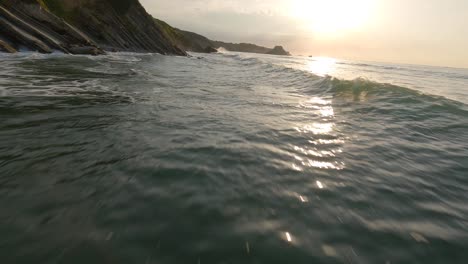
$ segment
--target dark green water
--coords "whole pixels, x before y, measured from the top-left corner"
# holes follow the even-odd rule
[[[280,66],[282,59],[271,57],[243,57],[239,55],[208,55],[202,59],[126,54],[90,58],[59,55],[46,56],[28,55],[1,56],[0,74],[0,263],[191,263],[195,264],[226,263],[370,263],[433,263],[468,264],[468,110],[465,104],[399,87],[362,80],[342,81]],[[447,76],[447,80],[463,81],[464,76]]]

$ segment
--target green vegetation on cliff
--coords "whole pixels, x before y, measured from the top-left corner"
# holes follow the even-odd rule
[[[102,49],[113,51],[153,52],[164,54],[187,55],[171,38],[168,38],[166,33],[154,23],[153,19],[145,10],[138,0],[0,0],[0,38],[3,42],[1,50],[7,50],[6,46],[15,48],[24,47],[46,53],[55,50],[60,50],[67,53],[88,53],[97,54],[102,53]]]
[[[198,34],[186,31],[181,30],[173,27],[163,21],[158,19],[154,19],[157,26],[163,31],[165,35],[173,41],[176,45],[182,49],[187,51],[202,52],[208,47],[213,47],[215,46],[213,42],[207,38]]]

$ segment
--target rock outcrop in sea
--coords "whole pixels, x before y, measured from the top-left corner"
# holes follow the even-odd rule
[[[266,54],[275,55],[286,56],[290,56],[291,54],[285,50],[282,46],[275,46],[272,50],[266,53]]]
[[[171,55],[186,55],[185,51],[169,38],[165,34],[143,7],[138,0],[0,0],[0,51],[9,52],[14,52],[25,49],[45,53],[50,53],[56,50],[72,54],[90,54],[95,55],[102,54],[106,51],[154,52]]]

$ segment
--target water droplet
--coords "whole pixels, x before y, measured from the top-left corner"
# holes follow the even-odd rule
[[[336,257],[338,254],[336,250],[332,247],[327,245],[323,245],[322,248],[323,251],[326,256],[332,257]]]
[[[299,195],[299,200],[300,198],[301,202],[305,203],[309,201],[308,200],[306,197],[300,196]]]
[[[316,181],[316,183],[319,189],[323,189],[324,188],[323,184],[319,181]]]
[[[417,242],[424,243],[428,244],[429,242],[423,235],[416,233],[412,232],[414,233],[409,234],[413,237],[413,239],[417,241]]]
[[[115,233],[111,232],[107,235],[106,240],[106,241],[110,241],[112,238],[114,234]]]

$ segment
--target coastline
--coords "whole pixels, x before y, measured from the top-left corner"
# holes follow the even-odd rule
[[[0,52],[14,53],[23,50],[29,50],[47,54],[58,51],[69,54],[92,55],[102,55],[109,51],[138,52],[148,52],[169,55],[187,56],[187,51],[206,53],[215,53],[220,48],[232,51],[289,56],[290,54],[281,46],[268,48],[248,43],[230,43],[211,40],[199,34],[175,28],[163,21],[156,19],[150,16],[138,0],[115,1],[111,0],[0,0]]]

